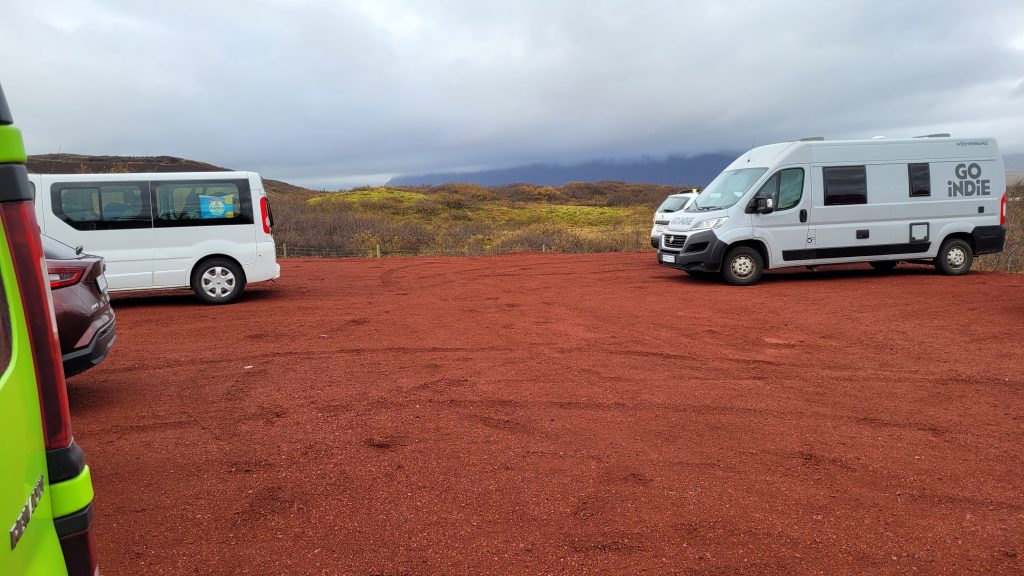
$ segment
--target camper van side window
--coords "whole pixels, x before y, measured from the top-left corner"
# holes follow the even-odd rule
[[[804,182],[804,172],[802,168],[783,169],[780,174],[779,194],[776,211],[780,211],[790,209],[796,207],[801,201]]]
[[[242,180],[222,181],[154,182],[156,209],[156,227],[168,227],[247,224],[253,224],[250,195],[247,181]]]
[[[920,164],[908,164],[909,184],[909,194],[911,197],[930,196],[930,165],[926,163]]]
[[[838,205],[848,205],[867,204],[866,170],[864,166],[843,166],[839,167],[823,167],[824,191],[824,202],[825,206]]]
[[[52,210],[56,216],[74,228],[82,231],[148,228],[152,226],[151,211],[145,183],[69,183],[54,185],[51,190],[51,200]]]

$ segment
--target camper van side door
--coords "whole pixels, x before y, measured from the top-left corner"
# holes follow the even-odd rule
[[[778,170],[765,182],[754,197],[752,203],[755,207],[758,198],[772,198],[773,211],[766,214],[754,212],[752,216],[753,237],[767,243],[770,255],[769,267],[789,265],[802,258],[794,258],[794,254],[803,250],[808,242],[808,214],[810,206],[810,191],[809,166],[789,166]]]
[[[891,237],[891,208],[889,188],[885,186],[887,170],[905,174],[905,165],[891,164],[840,164],[815,167],[814,203],[811,220],[814,231],[815,241],[805,256],[819,264],[855,262],[888,258]]]

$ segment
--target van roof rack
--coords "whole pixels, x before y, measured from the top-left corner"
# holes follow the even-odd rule
[[[917,136],[913,137],[916,139],[923,138],[946,138],[951,137],[951,133],[936,133],[930,134]]]
[[[810,136],[808,137],[804,137],[799,139],[798,141],[802,142],[815,141],[823,141],[826,139],[822,136]]]

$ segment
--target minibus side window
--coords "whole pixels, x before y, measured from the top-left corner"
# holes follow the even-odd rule
[[[103,230],[147,228],[152,226],[148,194],[144,192],[145,185],[132,183],[100,183],[98,184],[55,184],[52,189],[52,211],[60,219],[78,230]]]
[[[927,162],[917,164],[908,164],[909,186],[909,195],[912,197],[923,197],[930,196],[930,166]]]
[[[249,186],[243,181],[221,181],[154,182],[154,194],[156,205],[156,226],[161,227],[249,224],[253,223]]]
[[[833,166],[823,168],[824,192],[824,206],[839,205],[858,205],[867,203],[866,166]]]

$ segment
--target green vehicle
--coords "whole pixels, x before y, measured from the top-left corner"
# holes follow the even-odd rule
[[[83,453],[72,437],[68,404],[57,332],[31,191],[24,164],[26,159],[20,132],[14,126],[8,105],[0,88],[0,528],[7,532],[0,545],[0,575],[99,575],[92,526],[93,488]]]

